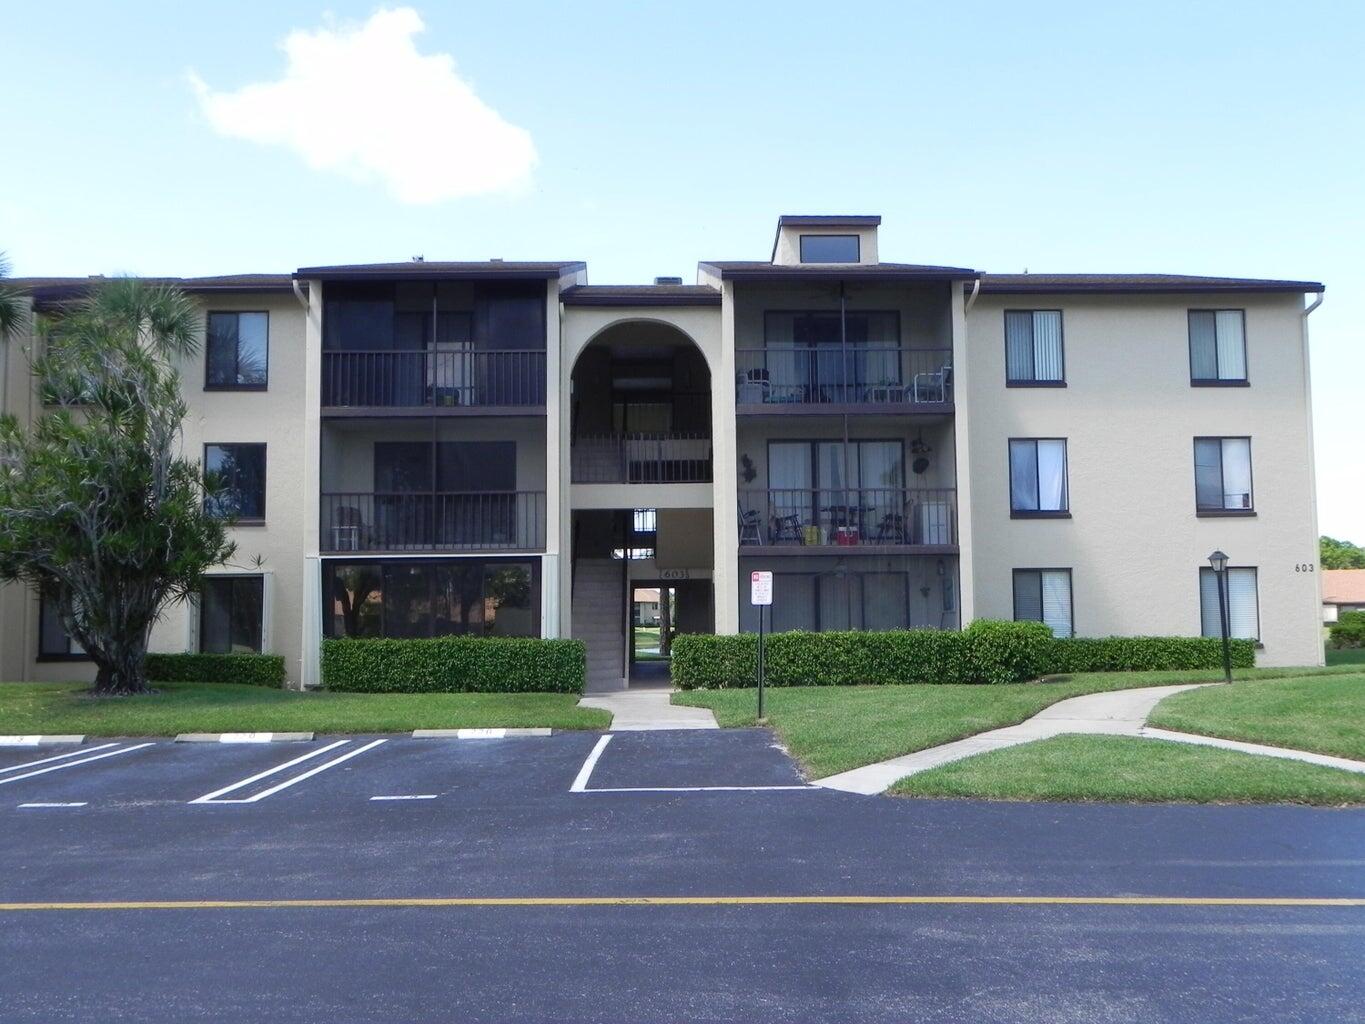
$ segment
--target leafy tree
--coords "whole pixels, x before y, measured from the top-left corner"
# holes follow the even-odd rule
[[[0,418],[0,581],[24,581],[52,598],[63,627],[96,663],[96,693],[125,694],[146,691],[144,662],[150,629],[164,608],[195,593],[204,570],[231,557],[235,547],[226,538],[225,522],[205,511],[205,480],[198,462],[179,456],[185,406],[173,360],[196,351],[198,314],[190,300],[176,289],[119,279],[103,285],[39,330],[47,344],[31,364],[46,409],[28,429],[11,416]]]
[[[1365,569],[1365,549],[1350,542],[1323,536],[1320,540],[1320,561],[1323,569]]]

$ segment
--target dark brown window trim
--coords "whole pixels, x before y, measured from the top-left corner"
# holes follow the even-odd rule
[[[798,262],[803,265],[852,265],[861,263],[861,235],[856,232],[819,232],[798,235]],[[843,239],[852,238],[855,243],[855,259],[851,261],[806,260],[805,255],[805,241],[809,238],[839,238]]]
[[[1069,605],[1071,616],[1069,636],[1074,638],[1077,634],[1075,622],[1075,605],[1073,571],[1071,567],[1018,567],[1012,569],[1011,577],[1012,589],[1012,600],[1011,617],[1012,621],[1042,621],[1041,619],[1035,620],[1020,620],[1017,616],[1017,602],[1016,595],[1018,584],[1017,579],[1020,572],[1032,572],[1040,574],[1040,591],[1042,583],[1041,574],[1047,572],[1062,572],[1066,574],[1068,583]],[[1040,593],[1040,610],[1042,602]]]
[[[266,524],[266,520],[262,518],[255,518],[251,519],[241,519],[233,521],[229,524],[229,528],[235,528],[244,527],[251,528],[264,527]]]
[[[1069,511],[1029,511],[1011,510],[1011,519],[1071,519],[1073,514]]]
[[[270,361],[271,316],[269,309],[247,309],[239,310],[210,309],[205,311],[204,356],[204,391],[269,391]],[[209,382],[209,336],[208,325],[213,315],[241,315],[244,314],[260,314],[266,316],[266,346],[265,383],[244,385],[230,384],[213,384]]]
[[[1251,507],[1229,509],[1219,506],[1202,506],[1198,505],[1197,462],[1198,445],[1200,441],[1220,441],[1220,480],[1222,476],[1221,442],[1227,440],[1245,440],[1248,445],[1248,457],[1251,461],[1251,444],[1252,438],[1248,435],[1201,435],[1194,438],[1193,452],[1195,456],[1196,490],[1196,515],[1200,517],[1247,517],[1256,515],[1255,498],[1254,463],[1248,465]]]
[[[1005,346],[1005,362],[1007,373],[1006,387],[1067,387],[1065,327],[1064,309],[1051,307],[1035,308],[1016,308],[1005,308],[1003,315]],[[1009,360],[1009,345],[1008,324],[1010,314],[1033,314],[1042,312],[1057,312],[1059,319],[1060,330],[1059,334],[1061,367],[1061,380],[1047,380],[1042,381],[1025,379],[1016,380],[1008,378]]]
[[[203,389],[206,392],[267,392],[269,389],[268,384],[236,385],[210,384],[206,383]]]
[[[1249,386],[1249,371],[1250,362],[1247,343],[1246,309],[1234,307],[1192,307],[1187,309],[1187,348],[1191,387]],[[1191,316],[1197,312],[1235,312],[1241,313],[1242,327],[1242,343],[1244,368],[1248,375],[1240,379],[1208,378],[1195,378],[1194,371],[1193,333],[1190,329]]]
[[[46,600],[40,596],[38,614],[38,652],[35,658],[37,662],[69,663],[82,662],[89,662],[93,660],[88,653],[55,653],[42,651],[42,639],[45,631],[46,609]]]
[[[1007,439],[1006,458],[1006,469],[1011,518],[1071,518],[1071,511],[1069,506],[1071,495],[1069,475],[1069,439],[1064,437],[1011,437]],[[1062,441],[1065,450],[1064,483],[1067,508],[1055,510],[1047,509],[1018,509],[1014,507],[1012,450],[1014,442],[1033,442],[1035,449],[1035,471],[1037,471],[1036,454],[1036,446],[1039,441]],[[1038,489],[1041,497],[1041,486]]]
[[[265,442],[238,442],[217,441],[203,443],[201,451],[201,468],[207,473],[208,457],[208,448],[213,447],[259,447],[266,451],[266,463],[261,482],[263,510],[267,509],[269,443]],[[239,526],[264,526],[267,518],[263,517],[244,518],[231,521],[228,527],[233,528]],[[205,496],[205,511],[207,512],[207,496]],[[222,518],[213,516],[209,513],[211,518]]]

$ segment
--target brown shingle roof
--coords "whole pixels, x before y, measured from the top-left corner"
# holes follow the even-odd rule
[[[844,226],[863,227],[880,225],[882,218],[878,215],[781,215],[778,222],[779,226],[814,227]]]
[[[709,285],[585,285],[570,287],[562,293],[561,298],[566,305],[581,306],[705,306],[720,305],[721,293]]]
[[[981,292],[986,293],[1142,292],[1148,293],[1251,292],[1323,292],[1325,287],[1319,282],[1165,274],[987,274],[981,276]]]
[[[1323,600],[1325,604],[1365,604],[1365,569],[1340,569],[1336,570],[1322,570]]]
[[[946,281],[977,278],[979,271],[958,267],[894,263],[860,264],[815,264],[779,265],[764,261],[704,261],[700,266],[714,270],[726,279],[782,278],[827,279],[866,278],[870,279]]]
[[[294,277],[339,280],[390,278],[430,279],[435,278],[472,278],[489,277],[553,279],[586,268],[586,264],[580,261],[521,262],[496,260],[492,261],[461,262],[413,261],[406,262],[304,267],[295,272]]]

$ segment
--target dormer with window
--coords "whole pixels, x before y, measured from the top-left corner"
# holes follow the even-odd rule
[[[778,266],[831,265],[874,265],[878,263],[877,233],[881,218],[876,216],[821,215],[817,216],[785,215],[779,218],[771,262]]]

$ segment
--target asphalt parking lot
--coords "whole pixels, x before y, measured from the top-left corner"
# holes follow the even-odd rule
[[[998,804],[861,797],[809,787],[766,730],[726,730],[461,740],[326,736],[309,743],[221,744],[97,740],[75,748],[0,749],[0,1021],[134,1020],[407,1021],[848,1021],[1334,1021],[1365,1020],[1365,977],[1359,969],[1365,907],[1305,902],[1365,898],[1365,813],[1302,808]]]

